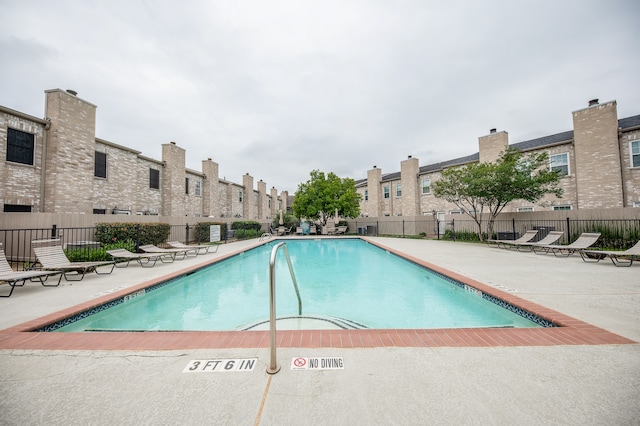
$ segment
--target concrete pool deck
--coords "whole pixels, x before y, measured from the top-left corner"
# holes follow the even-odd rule
[[[0,424],[402,424],[638,424],[640,414],[640,344],[587,344],[525,345],[389,347],[286,347],[277,349],[280,372],[270,377],[265,371],[269,362],[269,349],[262,347],[197,348],[165,350],[97,350],[32,349],[11,345],[12,333],[0,333],[0,388],[4,397],[0,403]],[[624,342],[640,340],[640,265],[618,269],[608,261],[589,265],[576,256],[562,258],[509,251],[476,244],[385,238],[371,238],[384,245],[609,332]],[[15,290],[11,298],[1,300],[0,329],[6,329],[101,297],[253,245],[255,241],[222,245],[218,253],[145,269],[133,265],[106,276],[90,275],[80,282],[47,289],[33,282]],[[191,360],[239,359],[258,358],[254,371],[222,373],[182,373]],[[345,368],[338,370],[291,370],[290,365],[294,357],[341,357]]]

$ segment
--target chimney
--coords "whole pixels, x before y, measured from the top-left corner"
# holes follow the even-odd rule
[[[497,130],[496,128],[492,128],[491,130],[490,128],[490,134],[495,134]]]
[[[589,107],[596,105],[600,104],[599,103],[599,99],[593,99],[589,101],[588,104]]]
[[[77,96],[78,92],[74,90],[68,89],[67,88],[66,92],[74,96]]]

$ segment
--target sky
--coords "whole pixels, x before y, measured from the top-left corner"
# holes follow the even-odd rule
[[[292,193],[317,170],[359,180],[375,165],[385,173],[400,171],[400,163],[410,155],[419,159],[421,166],[478,153],[478,138],[493,128],[508,132],[510,144],[572,130],[572,112],[586,107],[589,100],[617,101],[619,119],[640,114],[640,24],[640,3],[636,0],[529,0],[443,1],[421,0],[316,1],[122,0],[0,0],[1,17],[0,34],[0,105],[43,119],[45,89],[73,89],[81,98],[97,106],[96,137],[140,151],[142,155],[161,160],[161,145],[173,141],[186,150],[186,167],[200,172],[202,160],[210,158],[219,164],[220,177],[240,184],[246,173],[274,188]]]

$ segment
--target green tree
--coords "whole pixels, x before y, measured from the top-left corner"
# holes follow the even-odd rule
[[[329,218],[335,216],[336,209],[340,217],[355,218],[361,213],[359,205],[361,197],[356,191],[354,179],[348,178],[341,178],[331,172],[325,177],[325,172],[315,170],[310,173],[311,178],[307,182],[299,184],[292,207],[294,215],[315,221],[324,226]]]
[[[432,185],[434,195],[454,204],[472,218],[477,224],[479,238],[483,241],[482,225],[483,221],[483,213],[487,212],[487,234],[490,239],[493,234],[493,228],[496,217],[509,202],[520,199],[532,202],[537,202],[547,194],[553,194],[560,198],[563,192],[559,185],[560,175],[548,167],[548,153],[540,153],[524,154],[516,148],[510,147],[502,152],[498,160],[492,163],[473,163],[463,167],[446,169],[442,173],[441,178]]]

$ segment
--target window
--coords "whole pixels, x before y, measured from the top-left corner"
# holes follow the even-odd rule
[[[449,211],[449,213],[450,215],[454,215],[463,214],[463,211],[459,210],[453,210]]]
[[[8,204],[4,204],[4,212],[31,212],[32,210],[32,206],[28,205],[20,205]]]
[[[368,201],[368,191],[369,190],[365,189],[364,194],[364,200],[367,201]]]
[[[107,178],[107,157],[106,153],[95,151],[94,174],[95,177],[103,178]]]
[[[422,194],[429,194],[431,193],[430,186],[431,184],[430,179],[423,179],[422,182]]]
[[[640,208],[640,201],[636,202],[633,202],[633,205],[631,205],[635,208]]]
[[[561,154],[550,155],[550,167],[552,171],[556,171],[562,176],[569,175],[569,170],[568,153],[563,153]]]
[[[239,197],[238,201],[241,202],[243,202],[243,194],[242,190],[239,190]]]
[[[34,165],[35,137],[34,135],[17,130],[9,128],[7,130],[7,149],[6,160],[12,162],[30,165]]]
[[[194,182],[195,188],[194,186],[195,195],[197,196],[201,196],[202,194],[201,185],[201,181],[196,181]]]
[[[402,195],[402,185],[400,184],[396,184],[396,197],[401,197]]]
[[[189,177],[185,178],[185,194],[189,194],[189,178],[187,178]]]
[[[149,185],[151,189],[159,189],[160,185],[159,186],[160,180],[160,174],[159,170],[154,169],[150,169],[150,181]]]
[[[532,212],[534,211],[533,207],[518,207],[517,210],[517,212]]]
[[[553,210],[556,211],[567,210],[571,210],[571,206],[569,205],[561,205],[557,206],[553,206]]]
[[[106,214],[106,209],[93,209],[93,214]]]
[[[640,167],[640,141],[632,141],[630,146],[631,158],[631,163],[632,167]]]
[[[390,190],[389,186],[384,186],[383,188],[384,194],[384,198],[386,199],[390,198]]]

